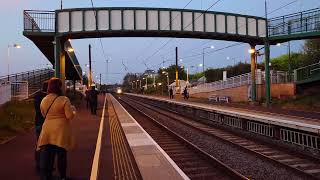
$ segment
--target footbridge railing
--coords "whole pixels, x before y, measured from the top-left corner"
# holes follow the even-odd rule
[[[55,12],[53,11],[41,11],[29,10],[25,10],[24,13],[24,29],[25,31],[38,32],[55,32]]]
[[[318,63],[317,63],[294,70],[294,79],[297,84],[309,83],[310,82],[316,81],[320,81],[320,62]]]
[[[310,10],[283,16],[278,17],[274,18],[268,20],[268,27],[269,37],[272,38],[276,36],[291,36],[298,35],[304,33],[308,33],[319,32],[320,34],[320,8],[315,8],[317,9],[312,9]]]

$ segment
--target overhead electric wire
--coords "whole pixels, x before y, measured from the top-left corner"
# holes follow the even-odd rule
[[[102,53],[103,56],[106,61],[107,59],[107,58],[104,48],[101,37],[99,37],[100,47],[101,47]],[[96,23],[98,23],[97,20],[98,20],[96,11],[94,11],[95,20]],[[93,10],[96,9],[94,5],[94,4],[93,0],[89,0],[91,1],[91,5],[93,9]],[[98,27],[97,30],[97,35],[99,36],[100,32]]]
[[[201,13],[198,17],[192,20],[187,26],[182,28],[182,31],[187,27],[191,25],[196,20],[209,10],[214,6],[221,1],[223,0],[218,0],[216,1],[208,8],[204,11],[202,12]],[[144,63],[145,61],[145,63],[149,61],[150,59],[151,58],[156,54],[164,47],[174,39],[171,39],[169,40],[164,44],[154,53],[143,61]]]
[[[210,54],[226,49],[233,47],[238,46],[244,43],[234,43],[232,44],[219,49],[210,51],[205,53],[206,54]],[[282,6],[280,6],[280,7],[269,12],[266,14],[268,15],[280,10],[296,2],[297,2],[297,0],[293,0],[295,1],[292,1]],[[186,59],[194,57],[201,56],[204,54],[202,53],[197,53],[189,56],[181,57],[182,59]],[[204,43],[200,46],[202,46],[207,43],[208,42]]]
[[[150,48],[152,44],[156,41],[157,38],[154,38],[149,44],[147,47],[142,50],[142,55],[138,55],[136,58],[136,60],[141,56],[145,53],[143,52],[147,52],[145,50]],[[170,22],[171,24],[173,20],[174,21],[178,16],[177,14],[168,24],[164,29],[165,29],[170,26]],[[181,9],[185,9],[193,0],[191,0]],[[158,23],[160,23],[159,21]]]

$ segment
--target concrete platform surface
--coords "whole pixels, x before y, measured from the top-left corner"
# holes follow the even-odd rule
[[[72,177],[72,180],[88,180],[90,177],[96,142],[101,114],[103,107],[104,97],[99,97],[98,111],[96,116],[90,114],[89,110],[86,109],[84,101],[77,110],[77,114],[75,118],[72,122],[73,131],[76,139],[76,148],[68,153],[68,164],[67,173],[68,177]],[[23,180],[27,179],[34,180],[40,179],[35,169],[34,151],[36,144],[35,132],[32,130],[31,132],[20,135],[6,144],[0,145],[0,180]],[[55,175],[58,175],[58,172],[54,172]]]

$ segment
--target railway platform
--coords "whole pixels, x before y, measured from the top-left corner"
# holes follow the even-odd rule
[[[176,180],[190,179],[184,173],[164,151],[120,104],[115,98],[110,95],[100,96],[99,101],[97,115],[91,115],[89,109],[86,108],[84,101],[77,110],[77,115],[72,124],[77,144],[76,148],[68,153],[68,176],[73,180],[99,180],[126,179],[131,180],[150,179],[155,180],[159,179]],[[34,132],[32,132],[20,135],[5,144],[0,145],[0,158],[2,162],[0,165],[0,179],[10,179],[14,180],[27,179],[40,179],[35,169],[34,158],[34,150],[36,143]],[[57,166],[53,175],[58,176]]]
[[[129,95],[160,101],[171,103],[188,107],[193,107],[216,112],[217,113],[229,115],[241,118],[251,119],[256,121],[274,125],[287,127],[317,134],[320,134],[320,113],[318,116],[315,114],[311,117],[300,115],[294,115],[286,113],[279,113],[262,110],[257,110],[253,108],[252,109],[246,108],[232,107],[205,103],[186,101],[180,98],[171,99],[164,97],[149,96],[136,94],[127,94]]]

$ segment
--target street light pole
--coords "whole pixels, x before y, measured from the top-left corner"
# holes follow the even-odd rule
[[[19,49],[20,47],[21,49],[21,46],[17,44],[13,44],[12,46],[10,45],[7,46],[7,68],[8,78],[7,76],[8,83],[10,80],[10,49],[11,47]]]
[[[205,58],[205,54],[204,53],[205,49],[209,49],[209,48],[213,49],[215,47],[213,46],[209,46],[211,47],[207,47],[203,48],[202,57],[203,55],[202,61],[203,59],[202,64],[202,70],[203,76],[205,77],[204,71],[205,71],[205,63],[204,65]],[[203,77],[203,83],[205,83],[205,78],[204,79]]]
[[[10,66],[9,68],[10,64],[10,58],[9,60],[10,54],[10,45],[8,45],[7,54],[7,69],[8,79],[7,80],[9,83],[10,79]]]

